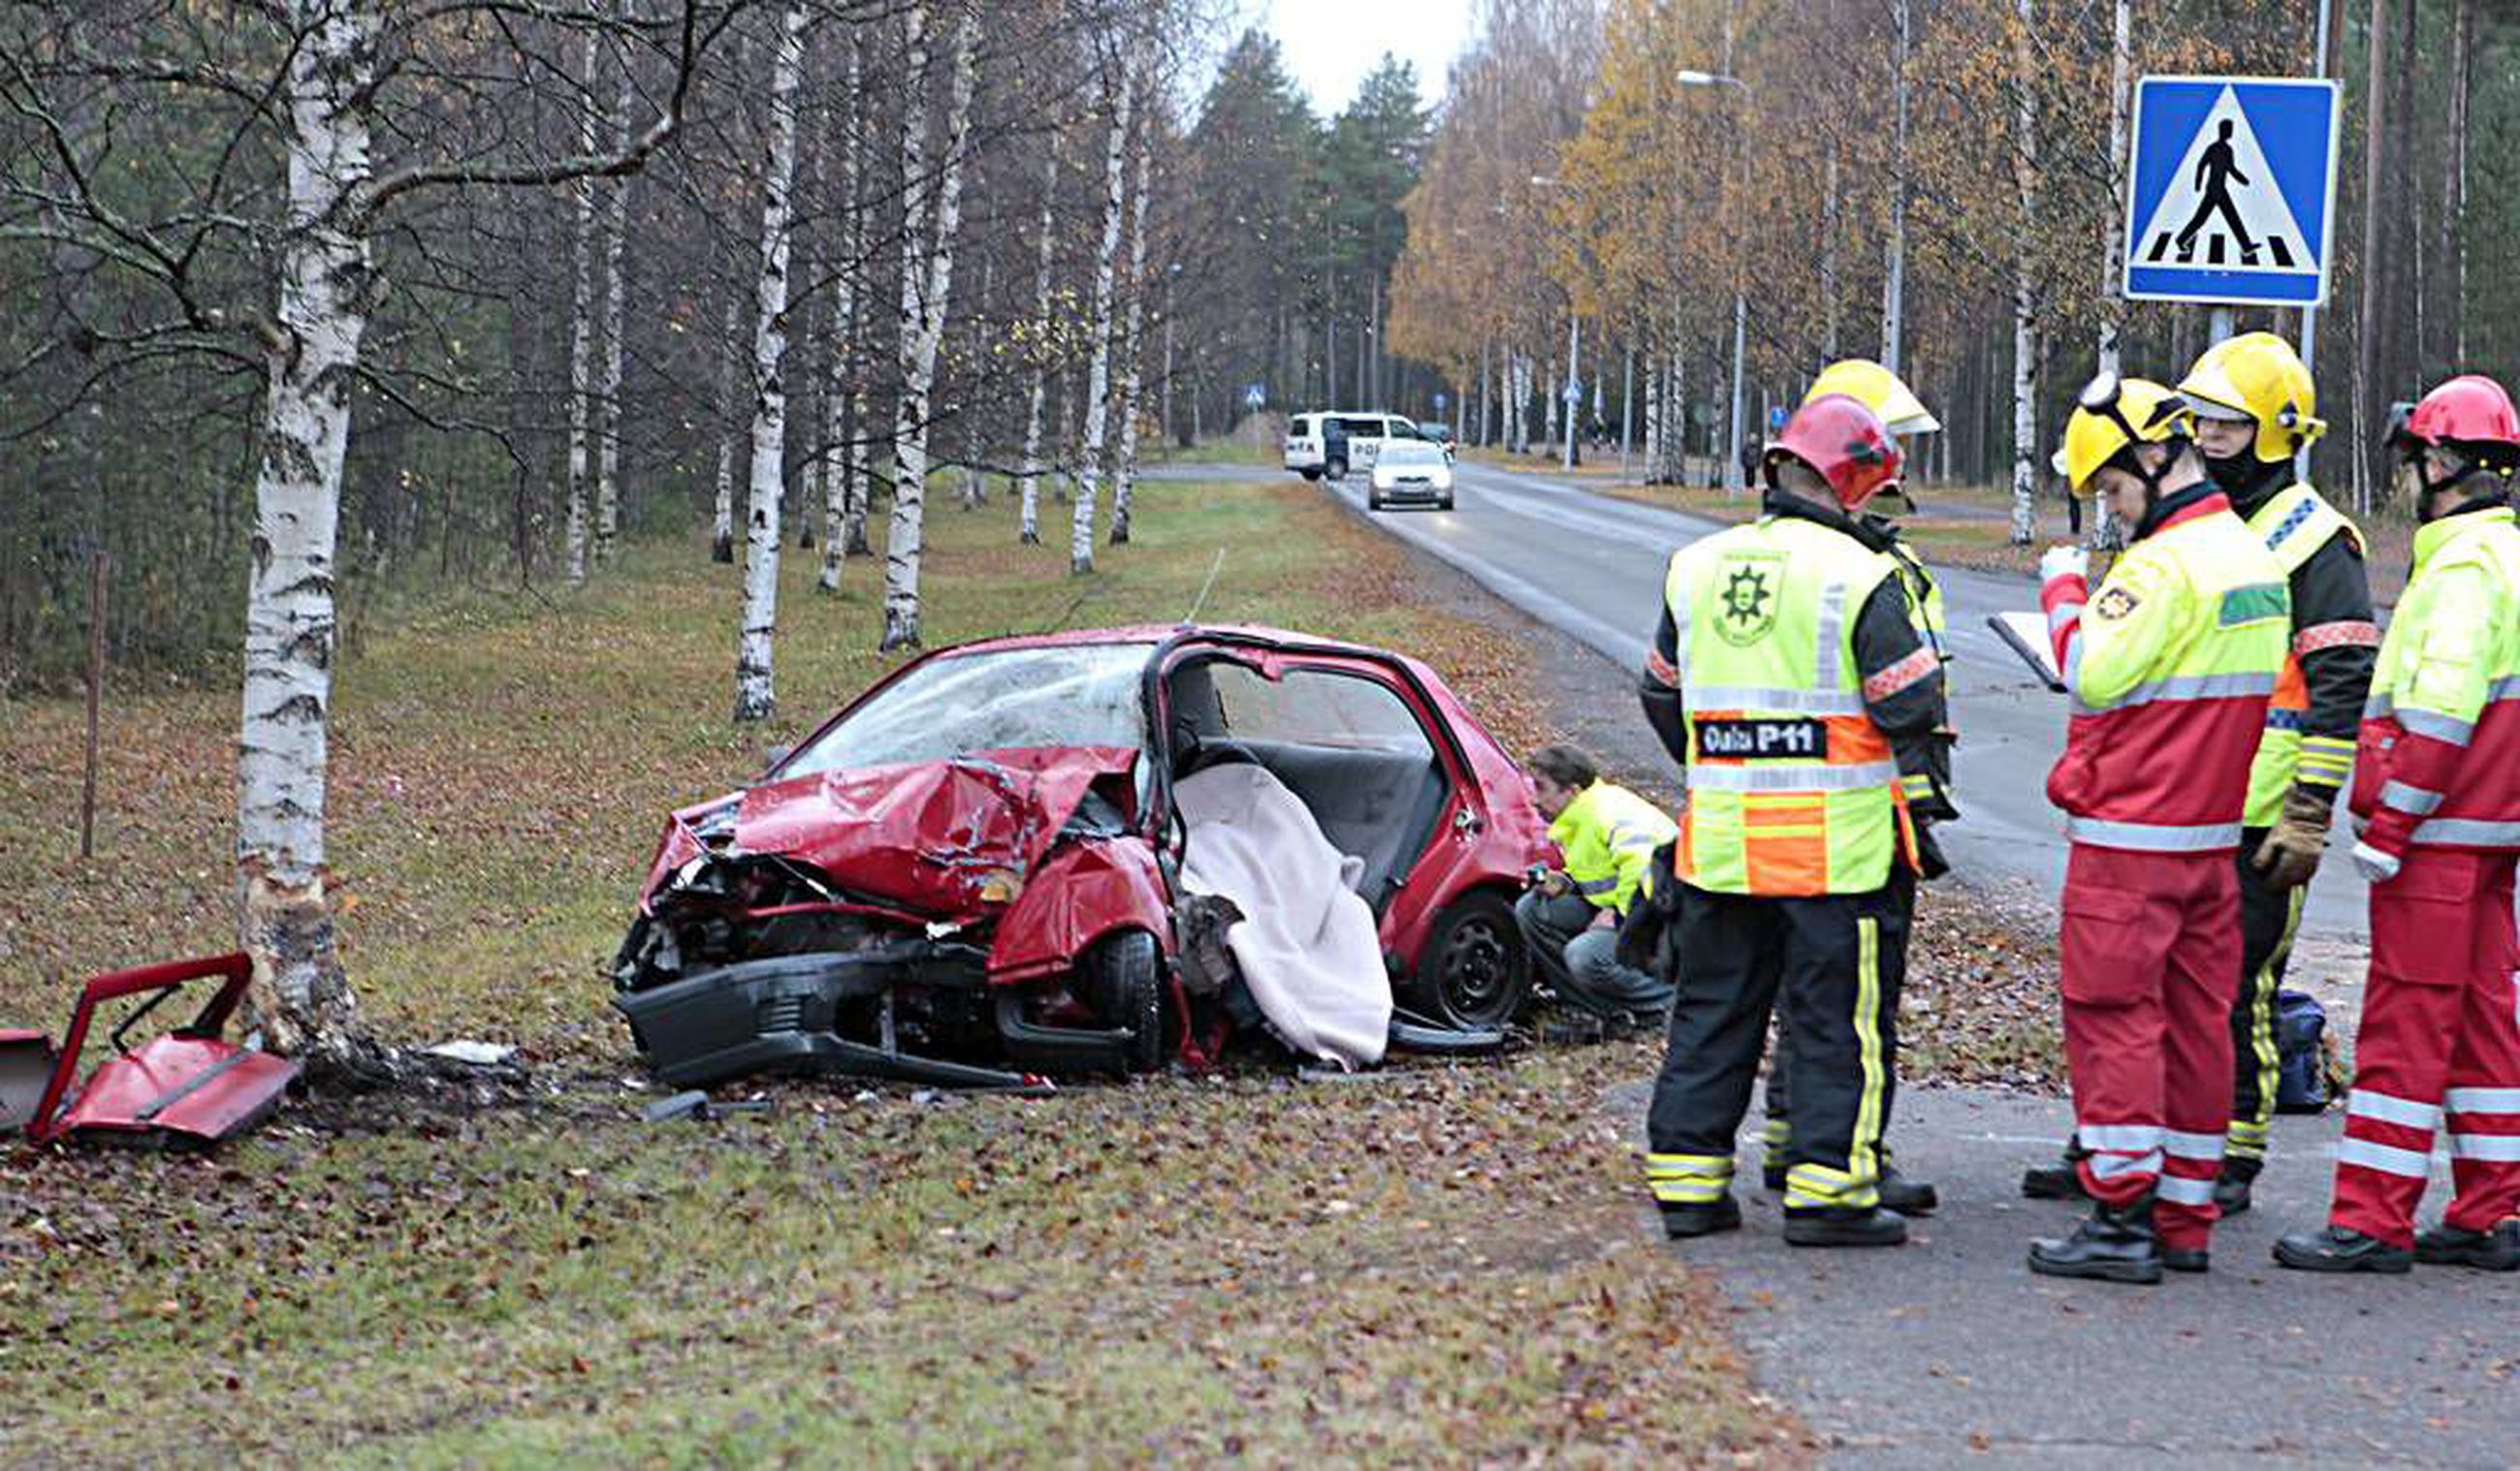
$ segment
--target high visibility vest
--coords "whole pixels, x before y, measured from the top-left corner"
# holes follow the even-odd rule
[[[2308,692],[2297,642],[2288,651],[2266,719],[2266,725],[2251,771],[2244,823],[2256,828],[2273,825],[2302,764]],[[2362,546],[2360,530],[2308,484],[2296,484],[2269,498],[2246,520],[2251,531],[2262,537],[2287,581],[2330,540],[2342,536],[2359,552]],[[2323,754],[2317,779],[2342,785],[2345,751]],[[2295,609],[2293,632],[2299,635],[2299,609]]]
[[[2250,770],[2289,642],[2289,586],[2272,555],[2217,495],[2182,512],[2118,557],[2085,609],[2051,608],[2052,622],[2079,615],[2081,632],[2071,648],[2066,680],[2074,693],[2067,744],[2047,784],[2050,800],[2069,815],[2069,837],[2093,846],[2167,853],[2228,853],[2239,844]]]
[[[1673,556],[1665,592],[1676,629],[1688,760],[1677,876],[1709,891],[1778,897],[1868,892],[1887,884],[1894,860],[1914,853],[1892,744],[1867,714],[1853,644],[1854,624],[1867,600],[1892,572],[1889,561],[1842,533],[1798,516],[1772,516],[1702,539]]]
[[[2382,642],[2357,757],[2351,808],[2366,818],[2386,808],[2411,824],[2411,844],[2492,850],[2520,848],[2520,529],[2509,507],[2451,516],[2422,526],[2415,536],[2413,571]],[[2402,745],[2412,737],[2434,749],[2420,754],[2448,758],[2456,780],[2446,783],[2429,777]]]
[[[1947,667],[1953,658],[1949,647],[1945,602],[1940,584],[1923,565],[1911,547],[1893,531],[1898,550],[1880,554],[1899,578],[1907,594],[1910,619],[1923,645]]]
[[[1549,835],[1560,848],[1565,871],[1576,892],[1596,906],[1623,914],[1648,877],[1653,850],[1675,838],[1678,828],[1673,820],[1637,793],[1598,780],[1580,792],[1550,825]]]

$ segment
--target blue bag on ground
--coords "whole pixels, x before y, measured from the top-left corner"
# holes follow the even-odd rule
[[[2274,1029],[2279,1060],[2279,1080],[2275,1105],[2278,1114],[2321,1113],[2330,1103],[2332,1094],[2323,1044],[2326,1015],[2318,1001],[2303,992],[2279,989],[2274,1003]]]

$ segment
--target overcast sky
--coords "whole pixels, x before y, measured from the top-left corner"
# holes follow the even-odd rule
[[[1342,109],[1367,71],[1386,50],[1416,66],[1421,98],[1430,103],[1441,95],[1448,67],[1470,36],[1471,0],[1246,0],[1245,15],[1255,16],[1281,42],[1283,61],[1320,114],[1327,116]]]

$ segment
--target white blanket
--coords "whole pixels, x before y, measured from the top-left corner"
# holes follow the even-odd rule
[[[1209,768],[1176,783],[1173,796],[1189,831],[1181,880],[1191,892],[1229,897],[1246,917],[1227,930],[1226,943],[1256,1002],[1275,1029],[1296,1052],[1348,1067],[1373,1064],[1383,1055],[1393,1003],[1372,909],[1352,888],[1363,864],[1327,841],[1309,808],[1272,774],[1254,763],[1234,763]]]

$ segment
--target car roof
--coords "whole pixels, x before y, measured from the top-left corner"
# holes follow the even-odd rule
[[[972,642],[936,650],[930,658],[972,653],[1104,645],[1141,645],[1150,646],[1169,641],[1211,639],[1226,642],[1254,642],[1386,658],[1392,657],[1391,651],[1332,639],[1257,624],[1202,623],[1198,624],[1147,624],[1006,636]]]

